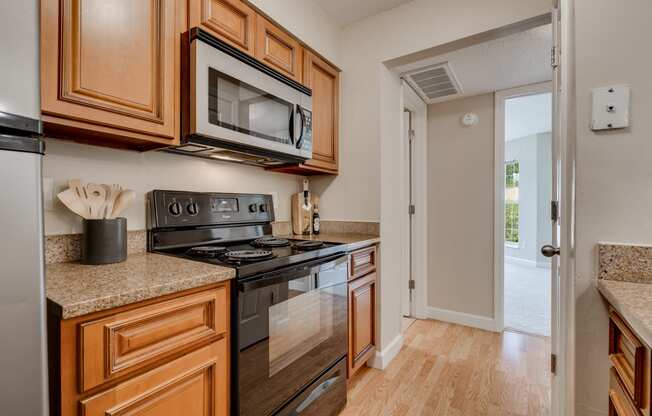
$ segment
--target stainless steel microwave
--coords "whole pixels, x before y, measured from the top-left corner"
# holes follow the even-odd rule
[[[195,28],[185,34],[182,43],[182,138],[180,146],[167,149],[172,152],[262,166],[275,166],[293,163],[300,163],[312,157],[312,93],[310,89],[268,67],[246,54],[199,29]]]

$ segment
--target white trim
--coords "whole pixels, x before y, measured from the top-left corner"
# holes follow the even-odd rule
[[[400,351],[402,347],[404,342],[404,338],[402,334],[399,334],[393,339],[385,349],[381,351],[377,351],[372,358],[367,361],[367,365],[370,367],[382,370],[384,370]]]
[[[496,328],[501,332],[504,328],[504,268],[505,254],[504,225],[504,210],[505,188],[504,184],[505,168],[505,131],[504,120],[506,99],[550,92],[552,87],[551,82],[544,82],[495,92],[495,121],[494,144],[494,227],[493,231],[494,245],[494,313]]]
[[[537,267],[537,262],[532,260],[525,259],[511,256],[505,256],[503,260],[507,263],[515,264],[527,267]]]
[[[496,325],[496,322],[493,318],[438,308],[428,306],[426,309],[426,314],[428,318],[436,320],[465,326],[494,332],[500,332]]]
[[[412,121],[415,132],[415,139],[413,145],[413,195],[416,212],[413,219],[412,261],[415,286],[413,293],[413,301],[411,305],[411,316],[420,319],[426,318],[428,262],[428,240],[427,236],[428,224],[428,208],[427,197],[428,193],[427,178],[427,148],[428,144],[427,125],[427,105],[404,80],[402,86],[403,108],[410,110],[412,114]]]

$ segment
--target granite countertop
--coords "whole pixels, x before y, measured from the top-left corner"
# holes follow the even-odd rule
[[[174,257],[150,253],[130,254],[125,262],[115,264],[94,266],[77,262],[50,264],[46,266],[46,295],[60,317],[66,319],[113,308],[149,299],[231,279],[236,275],[233,269]]]
[[[347,244],[347,251],[352,251],[372,245],[380,243],[380,237],[378,236],[363,234],[333,234],[321,233],[317,235],[281,235],[277,237],[292,239],[303,240],[319,240],[329,242]]]
[[[617,312],[625,319],[631,328],[648,346],[652,346],[652,304],[650,301],[652,298],[652,284],[646,283],[641,283],[613,280],[600,279],[598,282],[598,288],[600,292]]]

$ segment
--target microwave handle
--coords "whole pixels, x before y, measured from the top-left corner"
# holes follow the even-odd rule
[[[295,119],[294,114],[295,113],[291,113],[289,119],[289,127],[288,125],[289,131],[289,136],[291,144],[294,145],[295,143],[295,139],[294,141],[295,136],[294,119]]]
[[[296,148],[300,150],[303,144],[303,138],[306,120],[305,115],[301,106],[297,104],[297,112],[301,118],[301,127],[300,134],[298,138],[296,144]]]

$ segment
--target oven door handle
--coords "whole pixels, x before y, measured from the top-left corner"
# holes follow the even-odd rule
[[[298,416],[307,408],[314,402],[331,388],[339,380],[341,376],[338,371],[335,376],[326,380],[317,386],[309,395],[306,399],[302,402],[291,412],[289,416]]]
[[[341,253],[328,258],[316,260],[305,264],[275,271],[263,274],[248,281],[239,282],[238,287],[240,292],[245,292],[289,281],[309,275],[314,275],[322,271],[327,270],[347,261],[347,255]],[[340,283],[346,283],[348,276],[344,276]]]

